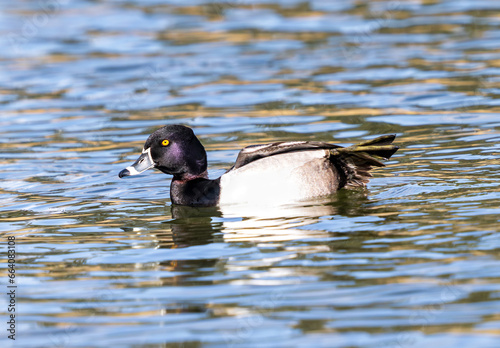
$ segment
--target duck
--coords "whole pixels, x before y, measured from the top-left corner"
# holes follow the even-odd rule
[[[382,160],[387,160],[400,148],[393,144],[396,135],[385,135],[351,146],[345,147],[326,142],[314,141],[289,141],[247,146],[240,151],[233,166],[217,179],[209,179],[207,169],[207,154],[204,147],[191,128],[183,125],[167,125],[156,130],[147,139],[139,157],[134,163],[118,173],[119,178],[138,175],[152,168],[173,176],[170,187],[171,204],[186,206],[213,206],[237,204],[256,204],[261,206],[293,203],[330,195],[341,189],[365,187],[372,175],[371,168],[385,166]]]

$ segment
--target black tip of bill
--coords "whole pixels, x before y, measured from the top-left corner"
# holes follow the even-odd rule
[[[124,178],[122,177],[130,176],[131,173],[130,172],[128,169],[123,169],[125,170],[120,171],[119,175],[118,173],[119,178]]]

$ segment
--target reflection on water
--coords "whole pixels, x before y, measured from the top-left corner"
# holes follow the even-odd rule
[[[0,230],[3,236],[17,236],[18,346],[230,347],[497,347],[500,333],[499,304],[500,133],[498,48],[500,3],[495,1],[236,1],[56,1],[0,2],[0,180]],[[233,164],[239,150],[247,145],[290,140],[313,140],[352,144],[383,134],[396,134],[400,149],[374,177],[366,191],[342,191],[328,199],[279,208],[234,206],[215,208],[172,207],[169,198],[169,177],[157,172],[124,181],[116,178],[120,168],[133,160],[149,134],[159,126],[177,123],[193,127],[208,152],[210,176],[217,177]]]

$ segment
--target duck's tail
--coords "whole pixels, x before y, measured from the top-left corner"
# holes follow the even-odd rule
[[[394,135],[386,135],[345,148],[340,147],[330,150],[332,155],[331,160],[337,169],[341,176],[339,188],[344,187],[364,187],[372,176],[370,172],[373,166],[380,167],[386,166],[379,160],[388,159],[400,148],[392,144],[396,136]]]

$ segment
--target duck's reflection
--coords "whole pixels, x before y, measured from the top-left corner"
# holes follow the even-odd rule
[[[275,207],[235,206],[194,208],[185,206],[171,206],[172,219],[162,224],[162,229],[153,234],[159,248],[187,248],[192,249],[179,259],[158,260],[159,268],[168,271],[168,276],[162,276],[158,280],[162,286],[190,287],[192,286],[201,287],[241,280],[240,272],[245,268],[261,267],[276,262],[275,256],[270,260],[265,251],[261,250],[262,243],[271,243],[275,249],[281,243],[285,244],[291,240],[307,240],[306,245],[294,248],[294,253],[318,251],[329,251],[337,247],[334,241],[325,241],[324,237],[332,237],[332,232],[319,228],[315,229],[314,225],[325,219],[333,219],[340,214],[351,216],[366,214],[366,196],[359,192],[345,192],[324,200],[295,205]],[[223,306],[212,306],[207,303],[194,303],[179,301],[174,303],[166,303],[162,311],[163,315],[172,314],[210,312],[214,315],[231,311]],[[218,254],[221,245],[230,244],[231,253],[241,247],[244,253],[235,260],[230,257]],[[232,278],[233,273],[237,278]],[[214,254],[218,257],[210,257]]]
[[[159,248],[167,248],[172,249],[193,247],[223,242],[222,233],[223,227],[223,223],[220,218],[221,214],[219,210],[215,207],[205,207],[197,208],[185,206],[176,206],[171,206],[172,219],[163,223],[163,232],[155,233],[155,237]],[[214,269],[216,264],[222,260],[218,258],[207,258],[202,255],[198,256],[194,255],[185,259],[159,261],[159,265],[170,271],[179,272],[179,275],[170,278],[164,278],[164,285],[177,285],[181,284],[188,285],[192,282],[199,284],[207,282],[200,282],[199,279],[193,278],[193,274],[199,275],[202,269]]]
[[[315,224],[325,219],[332,219],[341,212],[348,215],[355,214],[362,205],[361,200],[356,200],[356,205],[350,204],[355,201],[346,200],[344,196],[338,194],[323,199],[282,206],[230,206],[220,207],[224,217],[228,220],[224,222],[224,241],[239,241],[243,240],[259,242],[266,241],[276,242],[308,238],[321,238],[329,236],[329,232],[319,229],[315,229]],[[245,217],[238,221],[237,217]]]
[[[176,248],[180,248],[217,242],[251,241],[255,242],[270,241],[276,242],[304,238],[323,237],[327,236],[329,232],[314,229],[314,224],[325,219],[334,219],[335,215],[354,216],[365,214],[367,198],[365,191],[350,191],[344,190],[332,196],[319,200],[279,206],[232,205],[216,207],[205,207],[171,206],[172,220],[166,223],[171,230],[171,238]]]
[[[154,238],[159,248],[190,248],[188,252],[182,254],[182,258],[170,259],[162,261],[158,260],[158,265],[165,270],[176,273],[175,275],[161,278],[162,285],[169,286],[210,285],[222,280],[220,276],[222,270],[228,270],[234,267],[234,262],[222,252],[228,249],[224,244],[233,244],[228,248],[238,255],[238,248],[242,248],[245,253],[249,250],[256,251],[242,258],[264,263],[265,253],[261,251],[262,243],[272,243],[273,247],[279,247],[280,242],[284,245],[291,240],[306,240],[304,252],[314,250],[330,251],[339,247],[335,240],[345,239],[345,237],[338,238],[331,230],[323,227],[321,221],[334,219],[341,214],[351,216],[366,215],[367,198],[364,192],[356,191],[346,191],[329,198],[299,205],[277,206],[233,206],[196,208],[184,206],[171,206],[172,219],[163,223],[162,230],[154,232]],[[331,222],[326,223],[331,227]],[[299,248],[294,252],[300,252]]]
[[[223,222],[220,218],[221,214],[217,207],[194,207],[171,205],[172,220],[165,223],[165,227],[170,227],[173,242],[176,248],[180,248],[198,245],[208,244],[222,240],[221,233],[223,229]]]

